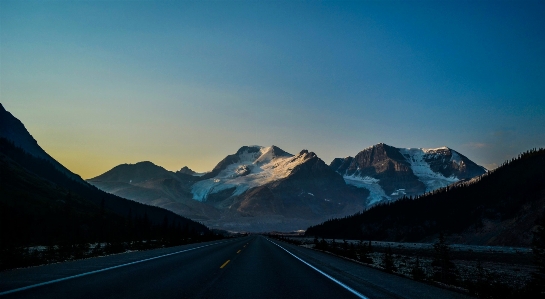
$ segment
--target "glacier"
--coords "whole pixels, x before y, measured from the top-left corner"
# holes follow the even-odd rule
[[[238,154],[239,162],[230,164],[213,178],[200,181],[194,184],[191,191],[194,200],[201,201],[205,201],[209,195],[228,189],[235,188],[233,196],[239,195],[251,188],[259,186],[287,177],[295,167],[305,162],[310,157],[306,154],[302,154],[295,156],[290,154],[282,156],[275,156],[273,146],[268,147],[254,146],[250,148],[259,148],[259,151],[253,152],[246,150]]]

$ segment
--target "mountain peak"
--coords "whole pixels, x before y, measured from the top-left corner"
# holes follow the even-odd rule
[[[419,195],[447,186],[460,180],[468,179],[484,173],[482,168],[461,154],[445,146],[434,148],[399,148],[387,145],[382,142],[360,151],[354,158],[334,159],[329,166],[343,176],[348,184],[367,189],[371,191],[372,202],[379,202],[385,199],[389,200],[405,195]]]
[[[178,171],[176,172],[179,173],[193,175],[194,175],[197,173],[188,167],[186,166],[185,166],[183,167]]]
[[[135,165],[150,166],[157,166],[157,165],[150,161],[141,161],[136,163],[135,164]]]
[[[440,146],[442,147],[434,148],[423,148],[421,149],[425,152],[434,152],[446,150],[452,150],[449,147],[445,146]]]
[[[240,155],[246,153],[250,154],[253,153],[259,152],[263,147],[258,145],[251,145],[249,146],[242,146],[236,153],[236,155]]]
[[[96,177],[89,179],[90,182],[99,181],[111,181],[124,182],[137,183],[145,181],[149,179],[164,178],[171,178],[175,177],[173,173],[149,161],[143,161],[133,164],[121,164],[114,167],[108,171]]]

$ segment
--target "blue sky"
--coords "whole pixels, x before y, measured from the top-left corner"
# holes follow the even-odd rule
[[[116,165],[148,160],[172,170],[187,166],[198,171],[210,170],[221,159],[246,144],[275,145],[294,154],[304,148],[316,152],[327,164],[335,157],[353,156],[363,148],[381,142],[400,147],[430,147],[449,146],[489,169],[532,147],[545,147],[545,1],[371,1],[345,2],[299,1],[227,1],[213,2],[167,1],[44,1],[40,2],[0,1],[0,102],[24,123],[43,148],[67,167],[86,178],[96,176]]]

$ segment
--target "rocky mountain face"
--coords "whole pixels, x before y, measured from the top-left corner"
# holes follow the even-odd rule
[[[397,148],[381,143],[363,150],[354,157],[336,158],[331,162],[330,167],[338,173],[342,175],[346,183],[352,185],[369,190],[371,194],[370,204],[375,204],[387,200],[396,199],[405,196],[414,196],[423,194],[457,182],[461,180],[465,180],[486,173],[486,169],[476,164],[461,154],[447,147],[433,149],[411,148]]]
[[[231,156],[230,164],[220,163],[223,168],[215,177],[198,182],[193,186],[194,196],[212,204],[219,208],[225,208],[229,219],[224,225],[240,226],[250,224],[253,229],[263,230],[276,229],[300,229],[304,223],[320,222],[335,215],[343,216],[364,208],[367,204],[368,192],[346,185],[341,176],[334,172],[320,159],[312,152],[305,150],[294,156],[274,147],[244,147],[239,150],[236,158]],[[209,196],[203,197],[204,193]]]

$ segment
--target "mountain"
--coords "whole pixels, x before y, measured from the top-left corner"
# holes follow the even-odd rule
[[[96,217],[101,213],[106,220],[101,222],[105,226],[108,222],[110,232],[121,232],[126,225],[127,217],[149,221],[150,225],[161,225],[167,221],[172,224],[176,223],[196,232],[209,232],[205,226],[166,210],[160,208],[139,203],[102,191],[82,180],[48,155],[37,143],[27,131],[22,123],[2,107],[0,111],[0,120],[2,136],[0,136],[0,202],[1,220],[0,233],[3,243],[35,244],[40,241],[56,238],[56,232],[68,223],[66,217],[70,217],[71,221],[80,232],[98,232]]]
[[[243,146],[234,154],[229,155],[218,163],[212,171],[199,176],[186,171],[170,172],[149,162],[143,162],[132,165],[121,165],[88,181],[101,189],[139,201],[164,207],[213,227],[236,230],[262,231],[273,230],[295,230],[334,217],[348,215],[367,206],[367,199],[369,192],[346,184],[341,176],[333,170],[312,152],[304,150],[297,155],[292,155],[275,146],[266,147],[258,146]]]
[[[239,195],[251,188],[263,185],[269,182],[281,179],[287,177],[293,168],[304,162],[304,158],[297,159],[293,159],[293,155],[287,153],[275,146],[268,147],[254,146],[243,146],[234,155],[229,155],[217,164],[215,168],[209,173],[204,175],[201,180],[192,186],[193,199],[200,201],[207,201],[208,197],[226,190],[235,189],[230,195]]]
[[[175,179],[176,175],[169,171],[148,161],[145,161],[134,164],[122,164],[115,167],[111,170],[95,178],[95,179],[99,179],[114,182],[121,182],[132,183],[136,184],[141,183],[150,179],[154,179],[165,178],[163,179],[171,178]]]
[[[38,144],[36,140],[29,134],[22,122],[13,116],[10,112],[6,111],[2,104],[0,102],[0,138],[4,138],[8,140],[18,147],[35,157],[48,161],[58,170],[74,180],[83,183],[85,182],[81,177],[71,172],[45,152]]]
[[[307,229],[306,235],[333,238],[346,238],[414,242],[424,242],[433,240],[439,232],[449,233],[451,242],[464,244],[513,246],[529,246],[532,238],[532,232],[536,224],[536,220],[545,213],[545,149],[529,151],[510,161],[495,170],[475,178],[439,189],[414,199],[404,198],[392,203],[377,205],[364,212],[342,219],[334,219]]]
[[[160,207],[167,209],[185,217],[200,221],[204,221],[218,218],[220,215],[216,208],[199,202],[192,199],[191,187],[200,177],[180,172],[175,173],[167,170],[150,162],[146,161],[133,164],[123,164],[117,166],[103,174],[88,180],[89,183],[107,192],[142,203]]]
[[[335,217],[342,217],[364,209],[383,201],[418,195],[485,173],[484,169],[457,152],[448,148],[430,149],[400,149],[383,144],[379,144],[362,151],[354,157],[335,159],[328,167],[315,153],[304,150],[294,156],[276,146],[243,146],[236,152],[225,157],[209,173],[197,174],[186,167],[174,173],[150,162],[120,165],[99,176],[87,181],[102,190],[140,202],[165,208],[187,217],[201,221],[207,225],[224,229],[257,231],[276,230],[296,230]]]
[[[195,176],[201,176],[205,174],[203,173],[198,173],[194,171],[186,166],[185,166],[175,173],[184,174]]]
[[[236,154],[228,156],[217,165],[212,172],[192,186],[193,199],[205,202],[225,210],[223,226],[244,227],[260,230],[280,229],[285,230],[301,229],[305,223],[311,223],[337,216],[341,217],[361,209],[367,205],[368,192],[345,184],[341,176],[330,169],[315,153],[304,150],[296,155],[292,155],[274,146],[267,147],[252,146],[239,149]]]
[[[343,176],[345,183],[370,190],[371,204],[375,204],[387,200],[397,199],[406,196],[417,196],[444,187],[462,180],[466,180],[486,173],[486,169],[476,164],[460,153],[447,147],[442,147],[433,149],[413,148],[397,148],[381,143],[360,151],[355,157],[337,158],[330,163],[330,167]]]

